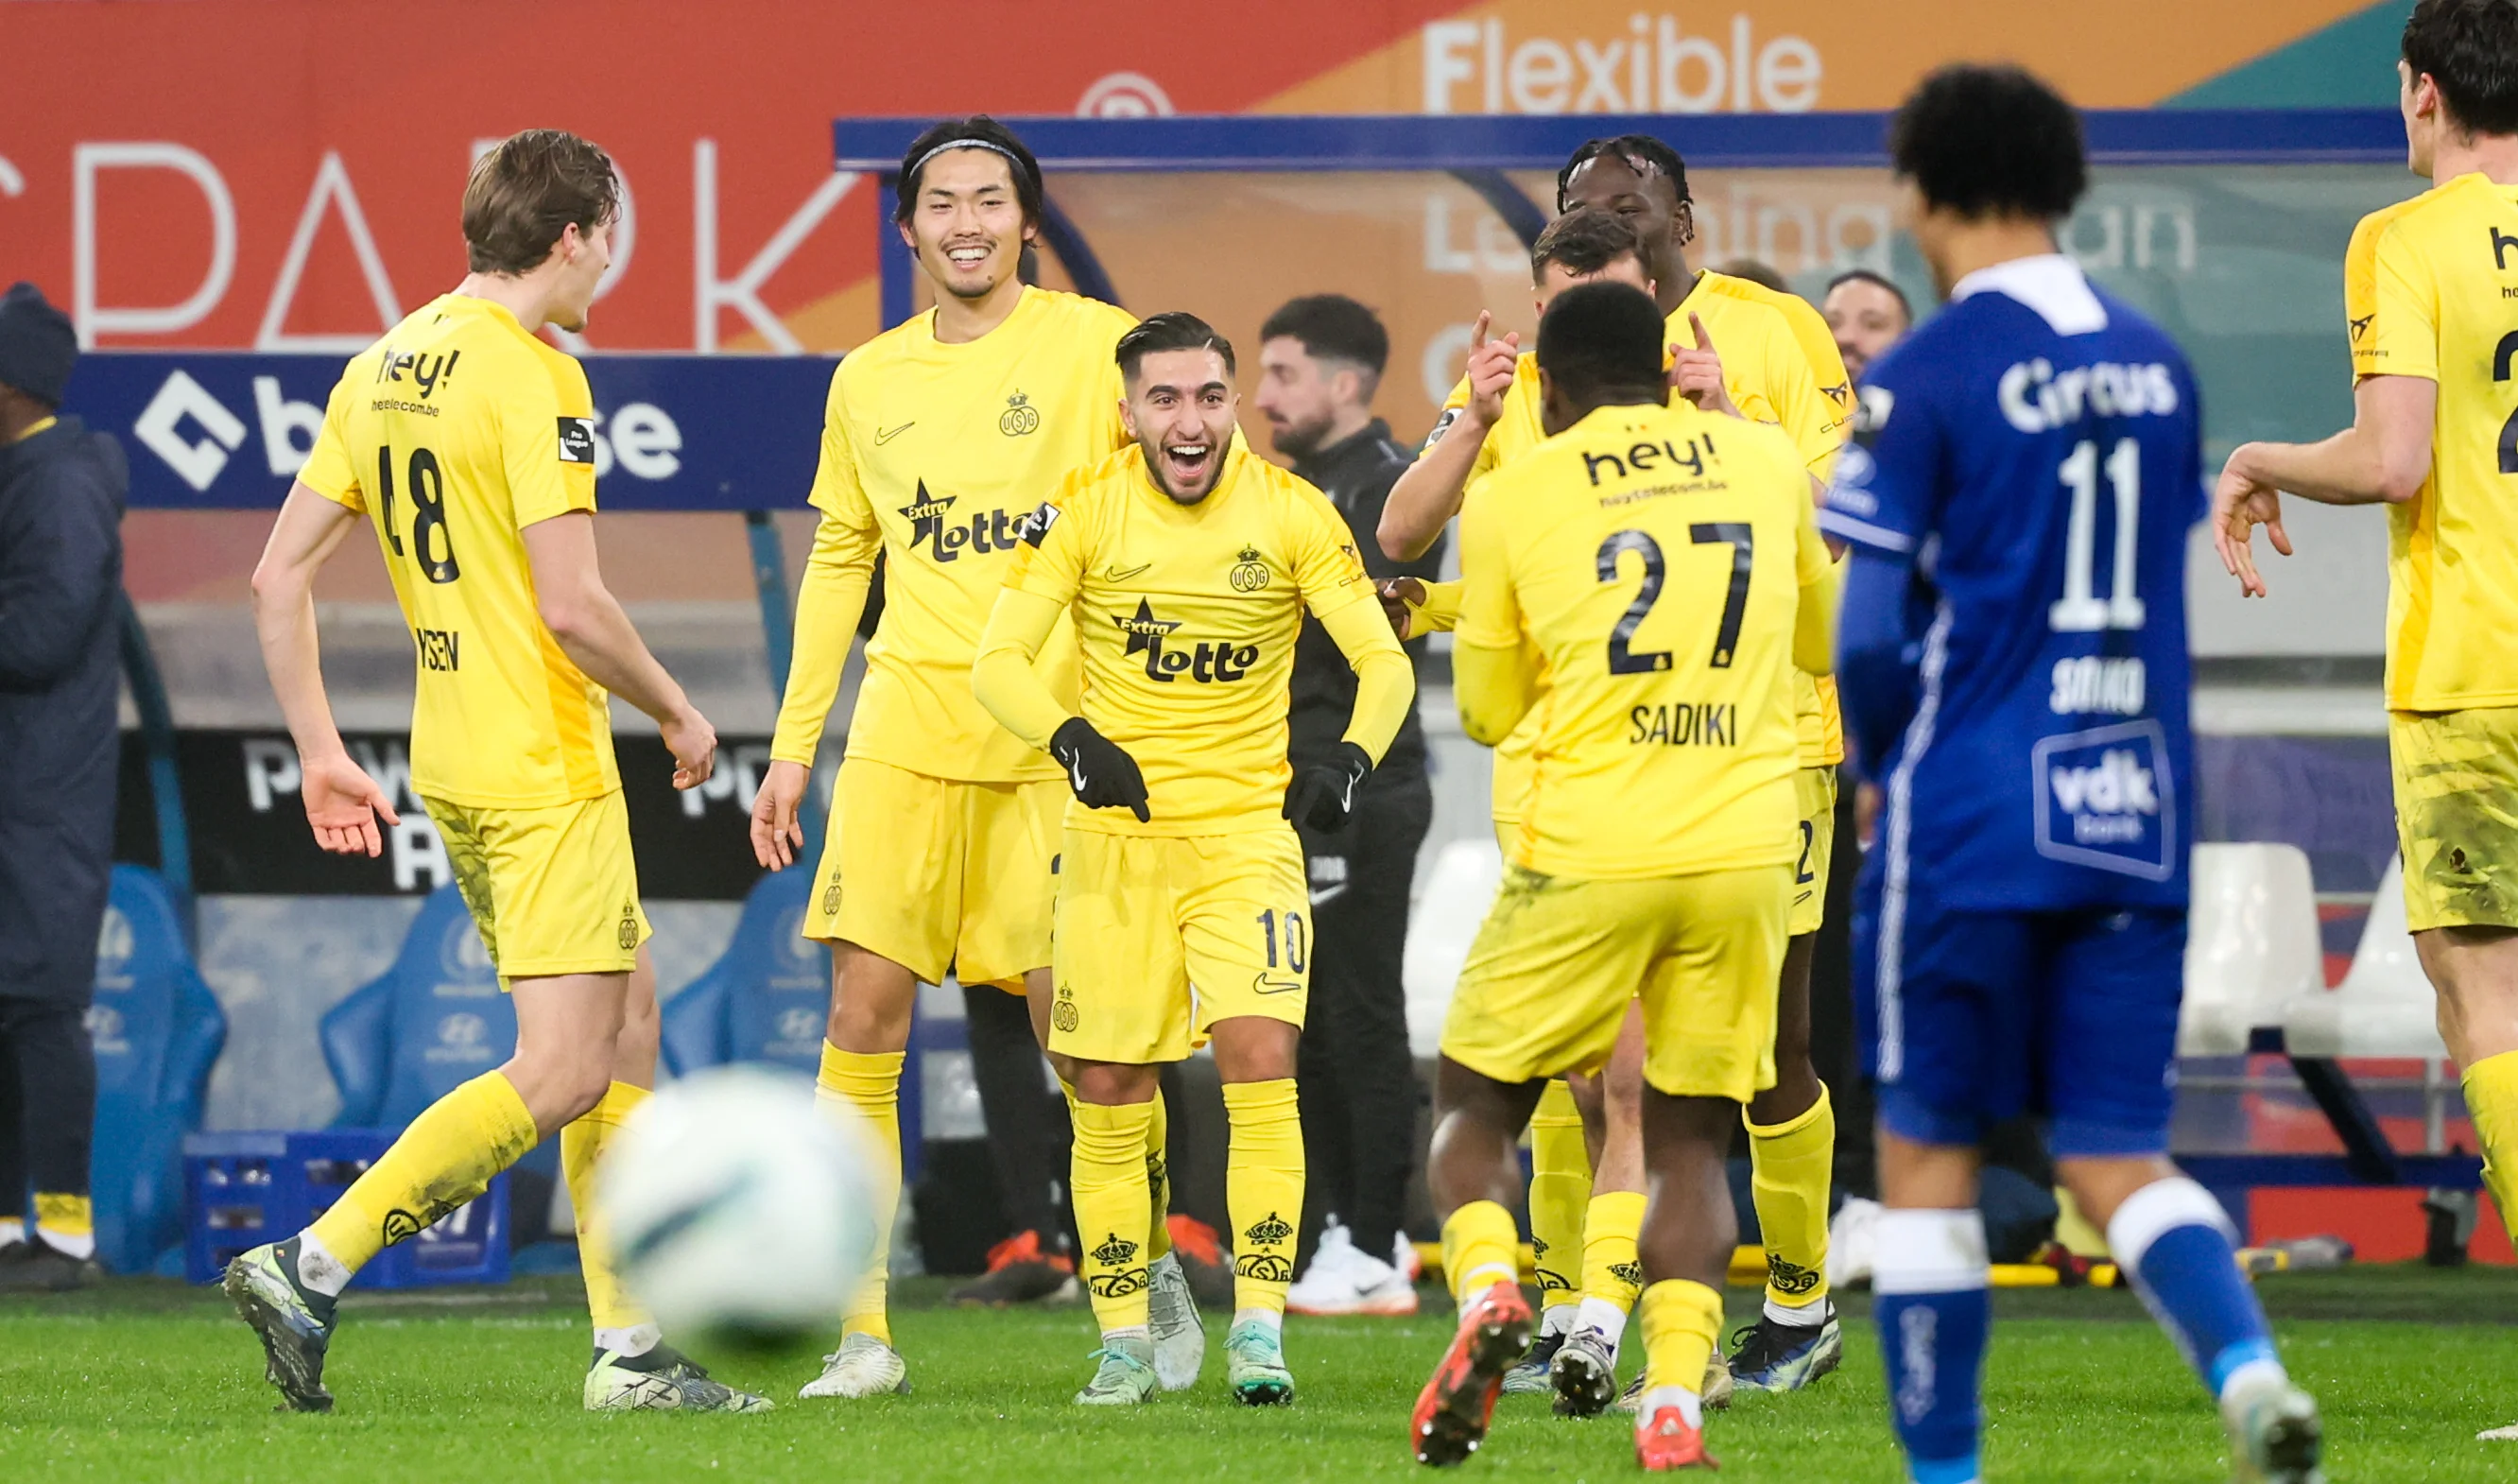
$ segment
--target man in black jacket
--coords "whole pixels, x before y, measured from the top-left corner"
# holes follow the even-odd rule
[[[1346,826],[1332,834],[1303,830],[1313,914],[1312,1006],[1299,1050],[1298,1087],[1312,1194],[1305,1225],[1308,1263],[1287,1306],[1303,1313],[1413,1313],[1415,1296],[1401,1230],[1419,1099],[1408,1039],[1402,964],[1413,869],[1432,810],[1424,733],[1412,703],[1407,721],[1365,788]],[[1388,334],[1369,309],[1347,297],[1324,294],[1290,300],[1261,329],[1261,383],[1253,404],[1271,421],[1273,449],[1337,505],[1372,577],[1438,576],[1440,543],[1413,562],[1391,562],[1372,540],[1388,491],[1412,458],[1368,408],[1388,356]],[[1289,759],[1296,769],[1332,753],[1351,715],[1355,677],[1321,625],[1306,619],[1290,686]],[[1423,642],[1407,646],[1421,666]]]
[[[90,1001],[110,862],[117,749],[119,531],[128,471],[118,443],[56,413],[77,353],[73,327],[32,284],[21,283],[0,297],[0,1097],[16,1096],[0,1126],[21,1129],[23,1149],[0,1152],[0,1236],[21,1239],[0,1250],[0,1288],[67,1288],[92,1280],[94,1243],[88,1179],[97,1072],[84,1018]],[[36,1199],[31,1241],[24,1223],[28,1176]]]

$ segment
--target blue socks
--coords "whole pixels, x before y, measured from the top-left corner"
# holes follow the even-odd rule
[[[2234,1253],[2234,1229],[2218,1202],[2196,1183],[2182,1176],[2156,1181],[2127,1198],[2107,1225],[2110,1250],[2144,1301],[2217,1399],[2242,1368],[2280,1367],[2263,1311]]]
[[[1980,1212],[1971,1209],[1888,1209],[1879,1220],[1874,1278],[1874,1314],[1886,1361],[1894,1430],[1907,1457],[1913,1484],[1975,1484],[1979,1475],[1977,1461],[1980,1378],[1990,1323],[1986,1240]]]

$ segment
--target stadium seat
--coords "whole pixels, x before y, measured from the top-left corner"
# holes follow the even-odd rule
[[[2446,1059],[2449,1054],[2437,1031],[2435,993],[2421,968],[2408,925],[2400,861],[2392,863],[2379,885],[2352,963],[2342,983],[2332,989],[2315,989],[2292,998],[2280,1018],[2287,1048],[2293,1056]]]
[[[98,1089],[91,1174],[98,1257],[112,1272],[147,1273],[180,1249],[185,1234],[184,1136],[197,1126],[209,1075],[226,1039],[227,1024],[221,1008],[195,970],[170,894],[155,871],[115,865],[101,936],[93,1002],[87,1018],[97,1064]]]
[[[2309,858],[2299,848],[2283,844],[2208,844],[2196,846],[2192,856],[2192,905],[2178,1040],[2179,1056],[2241,1056],[2255,1027],[2279,1024],[2283,1006],[2299,995],[2323,991],[2323,953]]]
[[[1499,850],[1492,838],[1483,834],[1450,843],[1441,849],[1418,895],[1410,922],[1403,973],[1411,1054],[1426,1059],[1437,1054],[1443,1023],[1454,986],[1473,940],[1500,882],[1503,868]]]
[[[335,1005],[319,1023],[320,1041],[342,1103],[333,1126],[398,1129],[455,1087],[502,1064],[512,1053],[517,1033],[514,1014],[459,894],[451,885],[430,894],[407,934],[400,953],[386,973]]]
[[[818,1069],[830,999],[829,959],[822,945],[800,936],[801,920],[814,880],[808,870],[792,869],[764,876],[750,892],[730,942],[716,962],[668,1001],[662,1011],[663,1060],[674,1076],[729,1062],[764,1062],[814,1074]]]

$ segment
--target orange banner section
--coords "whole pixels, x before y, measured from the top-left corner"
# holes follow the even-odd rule
[[[588,339],[609,349],[841,349],[873,331],[873,188],[829,169],[829,119],[841,113],[1281,111],[1788,111],[1889,106],[1930,66],[1955,57],[2008,56],[2042,70],[2084,105],[2147,104],[2282,45],[2359,8],[2360,0],[2120,0],[2099,12],[2000,0],[1914,0],[1855,7],[1825,0],[1296,0],[1201,10],[1190,25],[1137,0],[1074,0],[1050,8],[994,4],[952,15],[804,0],[622,0],[566,7],[457,1],[422,7],[359,0],[195,0],[184,5],[21,0],[6,7],[10,80],[0,92],[0,282],[32,278],[74,312],[91,343],[353,350],[464,271],[456,209],[467,164],[484,143],[530,124],[570,127],[605,143],[624,169],[631,204]],[[1192,263],[1140,271],[1137,281],[1257,277],[1237,228],[1201,208],[1203,250]],[[1874,231],[1872,203],[1858,192],[1772,218],[1783,257],[1810,234]],[[1424,251],[1481,261],[1489,245],[1464,213],[1461,241]],[[1763,250],[1767,217],[1725,226],[1742,250]]]

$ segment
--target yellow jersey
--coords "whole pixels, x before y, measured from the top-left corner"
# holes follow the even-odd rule
[[[944,343],[935,337],[932,311],[877,336],[845,357],[832,379],[811,504],[822,513],[800,599],[795,651],[772,748],[774,759],[810,764],[837,691],[877,550],[885,552],[885,611],[866,651],[867,669],[847,733],[847,754],[946,780],[1001,782],[1060,776],[1057,764],[1005,731],[974,698],[969,671],[1023,520],[1065,472],[1127,445],[1114,345],[1135,320],[1116,307],[1069,293],[1026,287],[1010,317],[976,342]],[[1072,698],[1077,682],[1073,636],[1055,633],[1039,660],[1054,691]]]
[[[1034,520],[1037,546],[1026,543],[1007,570],[1006,589],[1054,601],[1070,611],[1084,660],[1080,715],[1137,762],[1148,789],[1150,822],[1141,823],[1125,810],[1070,807],[1069,827],[1121,834],[1211,835],[1286,827],[1281,812],[1287,786],[1288,684],[1305,608],[1324,621],[1375,595],[1346,524],[1323,494],[1294,475],[1250,454],[1236,433],[1213,490],[1196,504],[1181,505],[1154,486],[1137,445],[1071,473]],[[1406,710],[1405,692],[1377,740],[1384,747]],[[1372,616],[1392,657],[1402,654],[1374,603]]]
[[[370,518],[416,650],[416,686],[411,744],[411,787],[422,797],[471,807],[533,808],[597,798],[620,788],[605,692],[569,659],[541,619],[522,531],[535,523],[595,506],[593,406],[583,370],[574,359],[525,331],[509,310],[484,299],[450,293],[425,304],[347,365],[297,482]]]
[[[1776,425],[1790,435],[1811,475],[1824,482],[1848,432],[1849,378],[1824,319],[1804,301],[1740,278],[1707,271],[1665,325],[1671,344],[1694,345],[1691,313],[1701,319],[1723,364],[1725,388],[1743,417]],[[1544,439],[1535,354],[1525,353],[1469,475],[1472,485]],[[1842,718],[1833,678],[1802,676],[1795,683],[1802,766],[1833,766],[1845,757]],[[1493,804],[1497,820],[1518,820],[1528,793],[1531,739],[1527,724],[1496,749]],[[1449,395],[1428,444],[1445,432],[1470,399],[1465,376]]]
[[[1793,441],[1775,430],[1702,412],[1682,402],[1671,407],[1606,407],[1500,469],[1467,495],[1459,531],[1466,595],[1455,638],[1462,647],[1540,655],[1525,680],[1536,690],[1532,792],[1509,854],[1516,864],[1543,874],[1585,880],[1643,879],[1793,861],[1799,847],[1792,648],[1804,604],[1832,600],[1832,575],[1803,460]],[[1488,701],[1469,685],[1459,695],[1464,719]]]
[[[2473,172],[2364,218],[2355,230],[2346,259],[2346,313],[2355,375],[2409,375],[2437,382],[2430,475],[2413,502],[2390,505],[2386,700],[2391,711],[2431,712],[2518,706],[2518,666],[2509,641],[2518,632],[2518,333],[2510,333],[2509,298],[2518,297],[2518,190]]]

